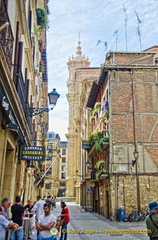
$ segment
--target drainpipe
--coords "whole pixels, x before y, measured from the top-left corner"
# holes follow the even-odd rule
[[[132,101],[133,105],[132,103],[133,107],[133,126],[134,142],[134,151],[138,151],[137,148],[137,144],[136,129],[136,125],[135,110],[135,93],[134,78],[134,68],[131,73],[132,75],[131,79],[132,81]],[[135,162],[135,166],[136,178],[136,182],[137,198],[137,208],[140,212],[140,188],[139,181],[138,166],[138,157],[134,159],[136,160]]]

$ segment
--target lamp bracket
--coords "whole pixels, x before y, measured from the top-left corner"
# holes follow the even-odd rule
[[[41,114],[43,112],[50,112],[48,111],[53,110],[53,108],[40,108],[34,107],[36,108],[30,107],[28,108],[26,108],[26,112],[30,117]]]

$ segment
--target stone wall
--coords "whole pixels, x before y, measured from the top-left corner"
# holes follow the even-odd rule
[[[136,176],[134,175],[121,176],[121,175],[114,175],[110,177],[110,182],[109,186],[111,195],[111,206],[110,215],[114,217],[116,217],[116,211],[119,206],[124,206],[128,215],[133,209],[133,208],[137,209],[137,191]],[[158,175],[156,176],[151,176],[146,175],[142,176],[140,174],[139,178],[140,194],[140,200],[141,210],[144,211],[148,206],[149,202],[154,201],[158,201],[158,197],[157,193],[158,189],[157,183]]]

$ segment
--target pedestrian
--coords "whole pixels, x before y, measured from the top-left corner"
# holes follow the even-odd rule
[[[24,238],[27,239],[31,239],[30,235],[32,234],[32,230],[34,225],[33,211],[32,213],[31,211],[33,207],[33,202],[30,198],[28,201],[28,203],[25,207],[25,217],[30,219],[25,220],[24,223]]]
[[[40,216],[38,222],[36,226],[36,228],[39,232],[39,235],[37,239],[40,240],[48,239],[49,237],[49,240],[54,239],[54,236],[51,235],[50,230],[50,229],[56,225],[56,216],[51,213],[51,205],[49,203],[45,203],[43,207],[44,211],[44,214]]]
[[[24,209],[25,211],[24,206],[22,206],[21,196],[16,196],[15,201],[16,199],[16,203],[14,205],[13,204],[11,208],[12,218],[13,222],[14,222],[19,225],[19,227],[20,229],[16,231],[12,231],[11,234],[11,239],[14,240],[22,240],[23,238],[23,225]]]
[[[158,240],[158,203],[154,201],[152,202],[150,202],[149,205],[150,214],[146,217],[146,222],[147,228],[150,232],[149,231],[148,235],[150,238],[150,240]]]
[[[31,210],[31,211],[36,212],[36,220],[38,221],[40,216],[43,214],[44,214],[43,205],[44,207],[45,202],[46,201],[42,200],[41,196],[37,196],[37,200],[32,209]]]
[[[4,215],[7,220],[8,218],[8,216],[7,211],[11,205],[11,199],[6,197],[2,200],[2,207],[4,208],[4,212],[3,217]]]
[[[17,224],[13,222],[9,222],[4,215],[4,209],[1,205],[0,208],[0,240],[5,240],[6,230],[6,228],[12,228],[13,231],[14,229],[14,231],[19,227],[18,224]]]
[[[61,218],[62,222],[61,235],[60,240],[67,240],[67,226],[70,220],[69,211],[68,207],[66,206],[65,202],[62,201],[61,203],[61,207],[62,209],[61,214],[57,217],[60,218]]]
[[[52,196],[52,203],[54,208],[56,208],[56,196]]]

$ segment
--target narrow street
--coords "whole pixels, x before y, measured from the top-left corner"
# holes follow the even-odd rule
[[[70,211],[70,214],[71,220],[68,226],[68,240],[97,240],[95,239],[103,240],[107,239],[108,240],[112,239],[121,240],[134,240],[138,239],[141,240],[145,240],[149,239],[147,235],[147,234],[142,233],[125,234],[119,234],[118,232],[114,232],[114,230],[146,230],[146,226],[144,221],[142,222],[113,222],[97,214],[89,212],[84,212],[80,206],[80,205],[73,203],[67,203],[67,205]],[[59,215],[61,210],[60,207],[59,203],[57,203],[57,206],[53,213],[57,216]],[[33,236],[32,234],[32,239],[36,240],[36,233],[34,232]],[[113,232],[109,233],[105,233],[105,230],[110,230]]]

